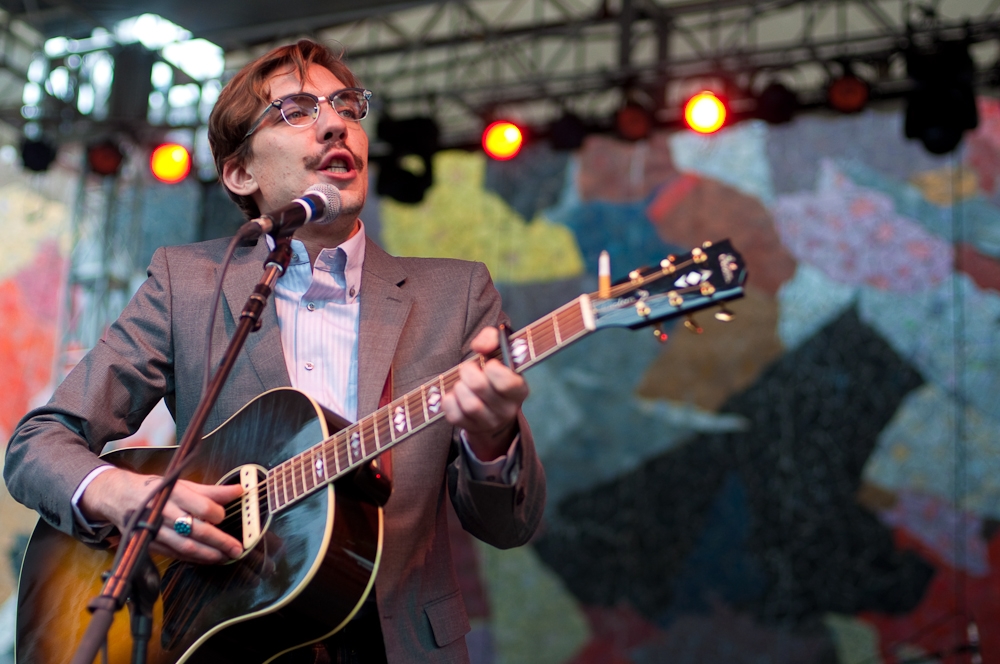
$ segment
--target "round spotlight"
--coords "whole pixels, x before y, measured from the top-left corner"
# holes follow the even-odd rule
[[[43,138],[34,139],[24,138],[20,146],[21,150],[22,164],[28,170],[35,172],[46,172],[58,153],[55,145],[47,139]]]
[[[87,146],[87,160],[90,170],[99,175],[104,176],[111,176],[116,174],[120,171],[124,156],[119,146],[114,142],[110,140],[104,140]]]
[[[760,94],[757,99],[757,116],[770,124],[779,124],[791,121],[799,107],[799,102],[796,94],[784,85],[778,82],[771,82]]]
[[[869,99],[870,91],[868,84],[857,76],[846,74],[831,82],[827,90],[827,101],[832,108],[843,113],[855,113],[861,111],[866,105]]]
[[[519,128],[511,122],[505,121],[494,121],[484,131],[482,137],[482,145],[485,152],[492,158],[498,160],[508,160],[517,155],[523,145],[523,135]]]
[[[651,113],[638,103],[630,102],[617,111],[615,118],[615,125],[620,136],[626,140],[637,141],[648,137],[654,125],[654,120]]]
[[[684,110],[684,119],[688,127],[697,132],[707,134],[716,132],[724,125],[727,115],[727,108],[721,99],[713,93],[708,91],[703,91],[693,96],[686,104]]]
[[[191,167],[191,158],[187,149],[183,145],[169,143],[161,145],[153,150],[150,161],[150,166],[152,173],[157,180],[169,184],[174,184],[180,182],[189,174]]]

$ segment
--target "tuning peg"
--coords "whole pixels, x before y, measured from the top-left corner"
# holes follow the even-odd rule
[[[668,334],[662,331],[662,329],[660,326],[656,326],[653,331],[655,339],[661,343],[665,343],[668,338]]]
[[[686,328],[693,333],[697,334],[701,334],[703,332],[703,328],[699,325],[691,315],[687,315],[685,319],[684,324],[685,328]]]
[[[724,305],[721,305],[714,315],[717,320],[724,322],[730,322],[735,318],[735,314]]]

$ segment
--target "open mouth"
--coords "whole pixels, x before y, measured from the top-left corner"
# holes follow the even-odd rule
[[[350,169],[347,162],[342,159],[333,159],[323,170],[333,173],[348,173]]]

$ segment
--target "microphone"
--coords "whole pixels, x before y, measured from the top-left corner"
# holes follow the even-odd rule
[[[314,184],[308,188],[303,195],[282,208],[264,214],[250,222],[259,226],[261,232],[270,234],[274,237],[289,237],[297,229],[307,223],[328,224],[336,219],[341,209],[341,197],[337,188],[329,184]]]

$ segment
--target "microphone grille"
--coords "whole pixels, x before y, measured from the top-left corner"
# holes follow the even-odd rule
[[[319,193],[325,199],[324,214],[322,218],[318,218],[312,223],[325,224],[333,222],[339,215],[341,208],[341,197],[338,189],[334,185],[323,183],[311,185],[306,191],[306,193],[313,192]]]

